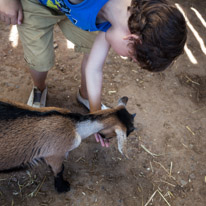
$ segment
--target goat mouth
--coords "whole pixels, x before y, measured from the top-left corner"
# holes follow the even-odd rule
[[[105,135],[104,135],[100,133],[99,133],[102,138],[108,140],[112,139],[114,137],[105,137]]]
[[[106,140],[109,140],[113,138],[114,137],[105,137]]]

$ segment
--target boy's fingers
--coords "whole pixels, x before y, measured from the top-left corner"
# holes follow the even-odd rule
[[[16,25],[17,23],[17,16],[11,18],[11,23],[12,25]]]
[[[109,147],[109,142],[107,141],[105,141],[105,146],[108,147]]]
[[[5,15],[1,13],[0,16],[0,20],[4,22],[6,23],[4,24],[11,25],[9,24],[16,25],[17,23],[17,16],[16,15],[14,16]]]
[[[23,11],[20,9],[18,12],[18,16],[17,23],[20,24],[23,22]]]
[[[101,143],[102,147],[106,146],[105,145],[104,141],[103,140],[103,139],[100,134],[96,133],[98,134],[95,134],[96,141]]]
[[[1,21],[5,22],[3,21],[5,21],[5,18],[3,14],[1,13],[0,12],[0,17]]]
[[[100,142],[102,147],[109,147],[109,141],[105,139],[102,138],[100,134],[96,133],[98,134],[95,134],[95,138],[97,142]]]
[[[5,17],[5,20],[4,20],[7,25],[10,25],[11,23],[11,21],[10,17]]]
[[[95,138],[98,143],[100,141],[98,135],[99,134],[95,134]]]
[[[99,137],[102,147],[105,147],[105,144],[102,138],[103,137]]]

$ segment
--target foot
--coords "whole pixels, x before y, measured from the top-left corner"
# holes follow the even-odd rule
[[[64,180],[63,179],[63,178],[56,177],[55,180],[55,188],[58,193],[64,193],[69,191],[70,190],[70,186],[69,182],[68,182]]]
[[[90,110],[89,101],[81,96],[80,92],[78,89],[77,96],[77,101],[85,107],[86,109]],[[109,107],[105,106],[107,105],[101,104],[101,108],[102,110],[109,109]]]
[[[65,181],[63,178],[64,165],[62,165],[62,169],[54,178],[54,184],[55,188],[58,193],[64,193],[69,191],[70,190],[70,186],[69,182]]]
[[[30,96],[28,100],[27,105],[37,108],[44,107],[46,106],[47,88],[47,87],[41,92],[38,88],[34,86],[31,92]]]

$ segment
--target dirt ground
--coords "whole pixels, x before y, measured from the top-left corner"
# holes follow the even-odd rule
[[[203,40],[202,48],[188,26],[188,41],[187,45],[197,60],[197,64],[192,63],[186,53],[180,57],[172,67],[161,73],[151,73],[142,70],[135,64],[116,55],[111,51],[106,61],[104,69],[103,102],[110,106],[115,106],[119,98],[125,95],[129,97],[128,110],[132,113],[137,113],[135,125],[138,129],[129,136],[127,144],[129,159],[125,159],[118,151],[115,138],[111,143],[109,148],[103,148],[95,141],[94,137],[89,137],[75,150],[71,152],[69,157],[65,162],[64,176],[71,183],[71,191],[65,194],[57,194],[54,189],[52,172],[43,164],[34,169],[6,174],[0,174],[0,206],[18,205],[25,206],[64,206],[104,206],[144,206],[148,205],[161,206],[169,205],[174,206],[206,206],[206,87],[206,58],[203,52],[206,44],[206,29],[197,16],[193,7],[206,19],[206,0],[189,0],[185,1],[179,0],[178,2],[187,15],[190,22]],[[73,49],[68,49],[66,42],[59,29],[55,27],[56,65],[49,73],[47,80],[49,90],[48,97],[48,106],[68,107],[72,112],[87,113],[85,109],[76,102],[76,93],[80,84],[80,65],[82,54],[74,53]],[[23,59],[23,51],[20,41],[17,47],[12,47],[12,43],[9,38],[11,27],[0,23],[0,98],[6,98],[20,102],[26,103],[32,87],[32,81],[27,69],[27,65]]]

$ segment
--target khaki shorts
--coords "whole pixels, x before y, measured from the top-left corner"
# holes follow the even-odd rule
[[[90,32],[84,31],[73,25],[70,21],[64,14],[60,12],[46,7],[42,5],[36,0],[21,0],[23,8],[24,14],[24,19],[23,24],[18,26],[19,35],[23,46],[24,52],[24,57],[31,69],[38,71],[48,71],[54,64],[53,32],[54,26],[57,23],[63,33],[68,40],[74,43],[75,47],[75,51],[87,53],[89,52],[91,48],[97,32]]]

